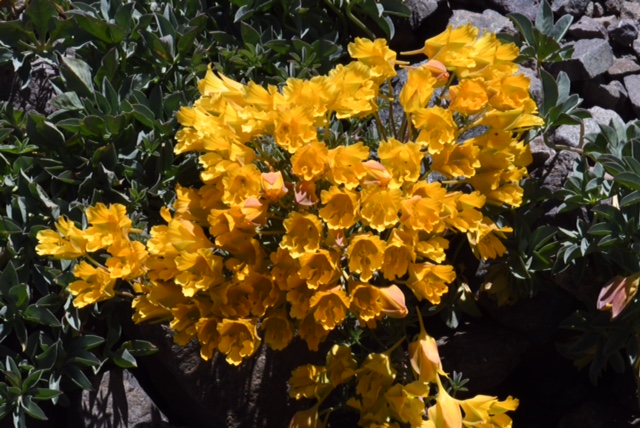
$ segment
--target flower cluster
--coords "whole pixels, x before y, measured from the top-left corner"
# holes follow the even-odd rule
[[[350,381],[355,383],[354,395],[347,400],[347,405],[360,413],[359,426],[397,428],[407,425],[418,428],[488,427],[497,428],[512,428],[512,419],[504,413],[517,409],[519,401],[510,397],[501,402],[495,397],[480,395],[463,400],[453,398],[443,385],[441,377],[447,377],[443,371],[435,339],[427,334],[421,321],[421,332],[408,346],[411,370],[414,380],[406,384],[398,381],[398,371],[393,365],[391,357],[392,349],[384,353],[370,353],[360,365],[347,345],[334,345],[329,352],[324,366],[312,365],[300,366],[293,371],[290,380],[290,397],[297,399],[305,398],[318,400],[310,409],[296,412],[289,426],[297,428],[323,428],[331,412],[325,412],[325,417],[321,419],[319,408],[333,390],[343,384]],[[432,395],[433,387],[437,387],[437,393]]]
[[[108,207],[101,203],[97,205],[86,210],[87,221],[91,226],[84,230],[78,229],[72,221],[61,217],[56,224],[57,232],[52,230],[40,230],[37,235],[39,242],[36,248],[37,255],[46,255],[65,260],[74,260],[82,257],[86,259],[75,265],[73,273],[77,280],[69,285],[68,290],[75,297],[73,305],[79,308],[115,297],[115,286],[118,278],[132,283],[135,291],[141,291],[140,286],[136,281],[145,274],[148,254],[144,243],[130,240],[130,234],[138,234],[143,231],[132,228],[132,222],[126,215],[126,210],[123,205],[115,204]],[[103,265],[89,254],[103,251],[109,253]]]
[[[532,158],[521,133],[542,123],[530,98],[528,78],[517,74],[517,47],[500,43],[492,33],[481,34],[470,25],[453,29],[426,41],[422,52],[430,61],[408,69],[407,82],[395,99],[391,82],[399,62],[383,40],[356,39],[348,48],[355,61],[308,80],[290,79],[280,87],[238,83],[210,69],[199,85],[200,97],[192,107],[182,107],[177,116],[183,127],[177,134],[176,153],[199,152],[202,187],[194,188],[177,187],[173,211],[165,207],[161,213],[167,224],[152,227],[146,249],[127,238],[130,226],[121,206],[89,208],[86,215],[93,226],[83,232],[61,219],[57,232],[42,231],[38,253],[73,259],[103,248],[112,256],[103,267],[82,261],[74,272],[80,280],[70,285],[79,307],[113,296],[113,280],[146,277],[134,287],[134,321],[169,320],[179,345],[197,338],[205,360],[219,350],[235,366],[254,353],[263,339],[272,349],[284,349],[297,334],[313,350],[350,316],[371,329],[383,318],[406,316],[405,292],[437,306],[457,275],[446,257],[451,236],[463,234],[479,259],[501,257],[507,250],[499,239],[512,230],[486,215],[486,205],[519,206],[523,195],[519,184]],[[393,113],[385,126],[378,114],[379,105],[398,101],[404,111],[404,120],[396,125]]]

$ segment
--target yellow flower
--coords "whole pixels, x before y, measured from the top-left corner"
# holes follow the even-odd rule
[[[177,184],[175,189],[176,193],[176,199],[173,204],[177,216],[186,219],[184,220],[195,221],[196,223],[205,224],[209,210],[202,208],[202,198],[197,189],[183,187]]]
[[[97,204],[86,209],[87,220],[92,226],[88,228],[84,231],[84,236],[87,240],[86,249],[90,253],[107,247],[115,241],[123,239],[128,239],[128,234],[131,228],[131,221],[126,215],[126,208],[120,204],[112,204],[108,207],[101,203]]]
[[[82,231],[77,228],[73,222],[61,216],[56,224],[57,232],[50,230],[42,230],[37,233],[38,244],[36,247],[36,253],[41,256],[52,256],[58,259],[73,260],[78,258],[86,254],[86,240]]]
[[[320,419],[318,413],[319,402],[311,408],[303,411],[299,411],[295,413],[291,421],[290,420],[289,428],[325,428],[325,424]]]
[[[364,168],[365,167],[367,174],[362,181],[362,184],[367,185],[373,184],[377,185],[381,187],[387,187],[390,182],[391,182],[392,178],[391,174],[387,170],[379,161],[369,160],[363,163]]]
[[[514,109],[524,108],[528,102],[532,101],[529,92],[530,82],[529,78],[523,75],[511,75],[503,77],[499,82],[499,86],[492,85],[491,88],[495,93],[491,96],[490,103],[493,108],[503,111]]]
[[[379,232],[392,227],[398,222],[398,213],[401,207],[402,197],[402,192],[398,189],[391,189],[381,188],[377,186],[369,186],[363,189],[361,197],[361,207],[360,212],[365,224]]]
[[[532,128],[541,126],[544,124],[544,120],[534,114],[536,112],[528,112],[523,108],[519,108],[505,111],[493,110],[486,113],[476,124],[487,126],[493,129],[502,130],[508,132],[521,132]]]
[[[366,175],[366,169],[362,162],[369,157],[369,150],[361,141],[356,144],[348,146],[340,146],[329,151],[328,155],[329,163],[329,169],[327,177],[332,184],[337,185],[342,184],[349,190],[353,189],[360,184],[360,179]]]
[[[409,114],[427,106],[429,101],[433,95],[434,89],[438,82],[436,78],[429,67],[422,66],[409,69],[406,82],[401,91],[399,97],[399,101],[403,108],[405,113]]]
[[[289,381],[289,396],[296,399],[307,398],[312,398],[321,401],[327,396],[329,392],[333,389],[326,375],[326,367],[308,364],[295,368],[292,372]]]
[[[363,418],[375,421],[384,422],[388,416],[388,407],[384,395],[395,379],[397,371],[391,366],[391,362],[389,356],[385,354],[375,353],[369,354],[361,366],[357,371],[357,376],[356,393],[361,397],[350,399],[347,404],[361,411],[361,422]]]
[[[449,108],[454,111],[462,114],[468,116],[481,112],[486,108],[489,100],[487,92],[481,79],[464,79],[460,84],[449,87],[449,95],[451,102]]]
[[[360,279],[365,282],[371,279],[374,271],[378,270],[382,265],[384,255],[385,245],[383,241],[377,236],[370,233],[365,234],[352,235],[347,252],[349,260],[349,268],[351,272],[360,274]]]
[[[296,106],[289,109],[282,109],[279,111],[275,121],[274,139],[279,146],[284,148],[290,153],[295,153],[298,149],[307,144],[317,140],[317,133],[313,117],[308,109],[300,106]]]
[[[348,51],[351,57],[358,60],[371,68],[371,76],[378,81],[382,82],[395,76],[396,53],[388,48],[386,40],[382,39],[377,39],[373,41],[361,38],[355,38],[354,42],[348,44]]]
[[[308,80],[304,80],[292,78],[288,79],[282,91],[284,97],[290,105],[305,107],[314,119],[317,126],[323,126],[328,106],[333,95],[329,85],[327,76],[316,76]]]
[[[406,182],[416,182],[420,175],[423,156],[420,144],[411,142],[403,143],[391,137],[388,141],[381,141],[378,150],[378,155],[383,166],[390,172],[397,187],[401,186]]]
[[[403,318],[409,313],[405,303],[405,298],[404,294],[397,285],[392,285],[387,287],[378,287],[378,291],[380,292],[380,300],[382,308],[382,312],[387,316],[391,318]]]
[[[418,376],[418,380],[424,382],[431,383],[435,381],[438,375],[445,375],[442,368],[442,364],[440,359],[436,341],[434,338],[427,334],[424,325],[421,314],[419,314],[420,332],[416,340],[410,343],[408,347],[411,365],[415,374]]]
[[[307,283],[299,277],[298,274],[300,267],[299,259],[292,258],[289,252],[283,248],[279,248],[270,254],[270,259],[273,265],[271,272],[272,278],[279,288],[284,291],[290,290],[298,286]]]
[[[312,297],[309,303],[311,311],[316,322],[326,330],[332,330],[345,319],[350,304],[350,300],[346,293],[339,287],[335,287],[326,291],[317,291]]]
[[[404,225],[415,230],[422,230],[428,233],[440,233],[442,222],[440,216],[440,212],[443,204],[438,200],[417,195],[402,201],[401,206],[401,213],[400,222]]]
[[[350,309],[358,318],[361,323],[372,329],[376,327],[376,320],[382,318],[382,312],[381,295],[378,288],[367,283],[356,281],[350,281],[349,285],[351,301],[351,305]]]
[[[116,279],[111,277],[108,270],[102,267],[95,267],[84,261],[82,261],[74,267],[74,276],[79,279],[69,284],[68,289],[70,293],[74,296],[73,305],[78,308],[82,308],[95,303],[112,298],[115,294],[114,287],[116,283]]]
[[[410,277],[407,284],[419,300],[425,299],[429,300],[432,304],[436,305],[440,303],[441,296],[446,293],[448,289],[447,284],[451,283],[456,277],[453,267],[449,265],[437,265],[426,262],[424,263],[414,263],[410,265],[409,271]]]
[[[424,48],[419,50],[401,53],[404,55],[409,55],[422,53],[432,60],[438,60],[450,67],[455,69],[459,72],[474,68],[476,64],[475,60],[471,57],[472,53],[471,47],[478,35],[478,29],[469,24],[455,28],[450,26],[443,32],[425,41]]]
[[[171,307],[171,312],[173,319],[168,326],[175,332],[173,338],[175,343],[181,346],[185,346],[196,336],[196,325],[201,316],[197,303],[179,303]]]
[[[268,312],[261,325],[261,329],[265,332],[264,338],[267,345],[274,350],[281,350],[287,347],[294,337],[294,328],[284,308],[278,308]]]
[[[418,255],[425,257],[437,263],[442,263],[446,257],[445,250],[449,248],[449,241],[446,239],[439,236],[435,236],[425,241],[419,241],[416,245],[415,250]]]
[[[318,141],[314,141],[297,150],[291,159],[292,171],[298,177],[305,181],[315,181],[323,176],[329,160],[328,156],[329,152],[325,144]]]
[[[183,294],[187,297],[192,297],[199,291],[205,291],[212,287],[221,284],[225,279],[223,275],[223,261],[221,257],[214,254],[212,248],[202,248],[193,253],[185,251],[181,252],[175,259],[176,268],[181,272],[174,279],[175,283],[182,287]]]
[[[134,298],[132,302],[132,308],[134,311],[132,318],[133,322],[137,324],[145,321],[156,320],[167,320],[171,318],[171,311],[160,305],[151,303],[149,300],[148,295],[142,295]]]
[[[220,338],[218,346],[218,350],[227,356],[226,361],[231,364],[236,366],[240,364],[244,358],[252,356],[258,348],[260,342],[260,338],[257,333],[257,320],[253,319],[240,319],[234,320],[228,319],[224,319],[216,325]]]
[[[440,380],[439,376],[436,376],[436,380],[438,385],[438,393],[436,399],[436,404],[428,409],[429,420],[434,428],[462,428],[462,414],[457,400],[456,400],[447,393]]]
[[[345,189],[341,189],[337,186],[333,186],[321,192],[321,201],[325,206],[319,210],[319,215],[326,222],[328,229],[347,229],[354,225],[358,219],[359,205],[359,193]]]
[[[326,362],[326,376],[334,387],[343,383],[355,375],[357,367],[357,363],[353,355],[349,346],[335,344],[331,349],[327,355]]]
[[[309,314],[310,308],[310,300],[315,291],[306,287],[306,282],[304,284],[288,291],[286,295],[286,300],[291,304],[290,313],[291,317],[302,320]],[[313,321],[313,317],[311,314],[311,318]]]
[[[442,150],[445,145],[454,143],[456,141],[458,128],[453,119],[452,111],[438,106],[428,108],[420,109],[412,113],[412,122],[420,131],[418,136],[416,142],[427,149],[431,155]]]
[[[127,280],[132,280],[141,276],[146,272],[145,263],[148,257],[148,253],[144,244],[140,242],[131,242],[127,240],[121,240],[113,243],[108,250],[113,257],[107,259],[105,265],[109,270],[111,278],[121,278]]]
[[[326,286],[335,283],[340,276],[340,272],[338,266],[340,254],[321,249],[313,253],[305,253],[299,259],[301,268],[298,273],[299,277],[306,280],[307,286],[312,289],[316,289],[322,286]]]
[[[287,232],[280,243],[280,247],[288,250],[293,258],[298,258],[308,252],[313,252],[319,249],[323,229],[322,222],[314,214],[301,214],[297,212],[292,212],[284,222],[284,226]]]
[[[335,111],[337,119],[365,116],[377,110],[376,100],[379,88],[377,83],[371,77],[371,68],[362,63],[354,61],[345,66],[339,65],[329,72],[328,84],[332,86],[335,96],[329,106],[329,110]]]
[[[480,395],[464,400],[458,402],[465,414],[462,424],[466,427],[482,426],[480,427],[511,428],[512,424],[511,418],[503,413],[515,410],[519,404],[519,400],[513,399],[510,395],[505,401],[498,401],[496,397]]]
[[[506,252],[506,248],[502,243],[499,238],[506,238],[504,233],[513,231],[512,227],[505,227],[499,228],[489,217],[484,217],[482,221],[477,227],[472,229],[467,232],[467,238],[471,246],[475,256],[480,259],[485,260],[501,256]]]
[[[422,397],[428,395],[429,387],[426,383],[419,381],[415,381],[406,385],[398,384],[393,385],[386,391],[384,395],[392,414],[403,423],[410,423],[412,427],[420,426],[423,420],[425,405]]]
[[[300,323],[298,330],[300,338],[306,342],[309,350],[314,351],[318,351],[320,342],[326,339],[327,336],[331,330],[325,329],[323,325],[317,323],[316,319],[314,318],[314,314],[308,314]]]
[[[199,319],[195,326],[197,338],[200,345],[200,356],[206,361],[210,360],[214,355],[219,342],[219,334],[217,330],[217,326],[220,320],[218,317],[204,317]]]
[[[382,267],[382,271],[385,278],[392,281],[403,276],[407,273],[408,267],[410,263],[415,262],[416,256],[414,248],[413,235],[398,229],[393,229],[386,246]]]
[[[222,199],[223,202],[231,206],[242,204],[247,199],[251,197],[259,197],[261,189],[261,174],[257,167],[253,164],[249,164],[231,170],[225,175],[222,181],[225,190]]]
[[[202,95],[221,96],[239,105],[244,105],[244,85],[243,85],[228,78],[220,73],[214,74],[210,66],[209,66],[204,79],[200,80],[198,83],[198,89]]]
[[[450,178],[461,177],[470,177],[476,174],[476,168],[480,168],[481,164],[477,157],[480,149],[470,141],[465,141],[464,143],[444,146],[442,150],[432,155],[432,169]]]

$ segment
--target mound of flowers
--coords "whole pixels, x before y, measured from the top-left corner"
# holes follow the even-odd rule
[[[199,84],[200,98],[177,114],[183,127],[176,136],[175,153],[199,152],[201,187],[177,187],[175,203],[160,212],[166,224],[151,227],[148,238],[133,226],[123,206],[98,204],[85,210],[89,227],[83,230],[61,217],[54,230],[40,231],[37,254],[79,261],[72,270],[77,280],[67,285],[78,309],[119,295],[132,295],[133,321],[168,321],[178,345],[198,340],[204,360],[220,351],[233,366],[254,355],[263,340],[273,350],[284,350],[297,335],[314,351],[346,322],[360,329],[375,329],[380,322],[411,316],[417,317],[422,328],[403,354],[397,347],[358,359],[347,344],[335,344],[328,353],[326,366],[305,365],[294,370],[291,380],[291,397],[317,399],[315,406],[294,416],[291,426],[322,426],[332,412],[320,407],[336,388],[352,386],[346,405],[360,413],[360,426],[396,426],[400,423],[418,427],[512,426],[506,411],[516,409],[518,400],[481,396],[459,401],[448,394],[435,340],[425,332],[420,311],[407,305],[409,298],[421,304],[437,305],[457,280],[449,244],[452,238],[462,234],[476,257],[487,260],[501,256],[507,251],[500,239],[512,230],[500,217],[493,218],[491,207],[517,207],[523,199],[520,183],[532,158],[523,137],[526,131],[543,123],[529,94],[529,79],[517,73],[518,48],[470,26],[452,28],[425,42],[424,49],[406,54],[425,54],[429,61],[414,67],[401,63],[383,40],[356,39],[348,48],[354,61],[308,80],[290,79],[280,87],[236,82],[210,69]],[[397,95],[390,81],[402,65],[408,68],[407,82]],[[410,361],[411,370],[399,381],[395,359]],[[391,110],[386,124],[378,114],[381,107]],[[403,109],[399,123],[392,109]]]

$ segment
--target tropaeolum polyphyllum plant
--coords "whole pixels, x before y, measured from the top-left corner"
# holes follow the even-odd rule
[[[313,351],[348,319],[359,329],[374,329],[382,321],[410,316],[419,318],[421,329],[405,353],[394,352],[403,342],[382,353],[372,353],[359,360],[348,345],[332,346],[325,366],[305,365],[292,371],[291,396],[317,399],[313,408],[296,414],[290,426],[323,426],[333,408],[320,409],[335,388],[346,388],[350,396],[343,405],[360,412],[360,427],[409,425],[413,427],[512,426],[505,412],[517,408],[518,400],[481,396],[457,401],[443,385],[444,374],[434,339],[426,333],[419,310],[409,311],[404,297],[438,306],[457,276],[447,251],[451,238],[463,233],[475,256],[484,260],[502,256],[506,250],[500,239],[513,230],[488,214],[487,206],[517,207],[522,201],[521,181],[532,158],[523,137],[526,131],[543,123],[529,94],[529,79],[517,73],[518,48],[469,25],[448,30],[426,41],[423,49],[406,54],[425,54],[428,62],[408,69],[407,83],[395,98],[391,83],[399,62],[384,40],[356,39],[348,48],[354,61],[308,80],[290,79],[281,87],[236,82],[210,69],[199,85],[201,97],[190,107],[182,107],[177,116],[183,127],[177,135],[176,153],[200,152],[201,188],[179,187],[172,209],[161,209],[166,224],[152,227],[145,246],[122,205],[97,205],[85,210],[89,227],[83,230],[62,217],[53,230],[39,232],[38,254],[79,261],[72,270],[77,280],[67,285],[78,309],[120,295],[132,295],[133,321],[169,321],[179,345],[197,338],[204,360],[221,351],[234,366],[255,353],[263,339],[270,348],[281,351],[298,335]],[[380,104],[392,107],[397,100],[405,112],[403,121],[384,124],[378,114]],[[393,358],[406,360],[409,376],[396,377],[400,363]],[[473,128],[475,136],[464,139]]]

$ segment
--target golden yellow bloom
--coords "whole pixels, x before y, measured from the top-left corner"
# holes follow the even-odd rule
[[[292,372],[289,381],[289,396],[296,399],[307,398],[311,398],[319,400],[323,400],[333,388],[329,382],[326,375],[326,367],[308,364],[295,368]]]
[[[171,307],[171,311],[173,318],[169,325],[170,328],[175,331],[173,338],[175,343],[181,346],[186,346],[196,335],[196,325],[201,316],[198,305],[192,302],[188,302],[186,303],[179,303]]]
[[[444,146],[442,150],[432,155],[432,169],[450,178],[459,177],[470,177],[476,174],[476,168],[480,168],[481,164],[477,157],[480,149],[470,141],[466,141],[463,143]]]
[[[419,300],[425,299],[429,300],[432,304],[436,305],[440,303],[441,296],[446,293],[448,289],[447,285],[455,279],[456,275],[452,266],[448,265],[437,265],[426,262],[424,263],[415,263],[411,264],[409,270],[410,278],[407,284]]]
[[[415,262],[416,256],[414,248],[414,240],[412,235],[398,229],[393,229],[391,234],[388,239],[386,248],[384,254],[382,269],[383,274],[386,279],[392,281],[403,276],[407,273],[408,267],[410,263]]]
[[[321,201],[325,206],[319,210],[319,215],[325,222],[330,229],[347,229],[354,225],[359,217],[359,193],[345,189],[341,189],[337,186],[334,186],[321,192]]]
[[[261,329],[265,332],[264,339],[267,345],[274,350],[281,350],[287,347],[292,340],[295,333],[294,328],[284,308],[277,308],[279,309],[270,310],[262,322]]]
[[[405,296],[401,289],[397,285],[392,285],[387,287],[378,287],[378,291],[380,292],[380,300],[383,314],[391,318],[403,318],[409,313],[405,303]]]
[[[142,295],[134,298],[132,302],[132,308],[134,311],[132,318],[133,322],[137,324],[145,321],[166,319],[167,320],[171,318],[171,311],[160,305],[154,304],[149,301],[148,295]]]
[[[182,287],[183,294],[187,297],[192,297],[199,291],[205,291],[212,287],[221,284],[225,279],[223,275],[223,258],[214,254],[211,248],[202,248],[193,253],[185,251],[181,252],[175,259],[176,268],[181,272],[174,279],[175,283]]]
[[[525,111],[524,108],[519,108],[505,111],[493,110],[486,113],[477,123],[479,125],[484,125],[494,129],[497,129],[509,132],[518,132],[525,131],[532,128],[541,126],[544,124],[544,120],[540,117],[530,112]]]
[[[128,234],[131,228],[131,221],[126,215],[126,208],[120,204],[112,204],[108,207],[100,202],[86,209],[87,220],[92,226],[86,229],[83,234],[87,240],[86,249],[90,253],[107,247],[116,241],[123,239],[128,239]]]
[[[280,247],[289,250],[292,257],[297,258],[308,252],[313,252],[319,249],[323,229],[322,222],[314,214],[301,214],[296,212],[292,212],[284,222],[284,226],[287,232],[280,243]]]
[[[467,232],[467,238],[475,255],[480,259],[485,260],[501,256],[506,252],[506,248],[502,243],[498,237],[506,238],[504,233],[513,231],[512,227],[505,227],[499,228],[489,217],[484,217],[481,223],[475,228]]]
[[[286,299],[291,305],[290,312],[291,317],[302,320],[309,314],[310,308],[310,298],[314,295],[315,291],[306,287],[306,282],[301,285],[288,291],[287,290]],[[311,314],[311,318],[313,321],[313,317]]]
[[[309,409],[303,411],[299,411],[295,413],[291,421],[290,420],[289,428],[325,428],[325,425],[319,417],[318,410],[320,403],[318,403]]]
[[[350,146],[340,146],[329,151],[328,155],[329,163],[329,169],[327,177],[332,184],[337,185],[342,184],[349,190],[353,189],[360,184],[360,179],[366,175],[366,170],[362,162],[369,157],[369,149],[361,142]]]
[[[382,265],[384,255],[385,245],[383,241],[377,236],[370,233],[367,234],[353,235],[351,237],[349,246],[347,252],[349,259],[349,268],[352,273],[359,273],[361,281],[366,282],[372,278],[373,272],[379,269]]]
[[[436,380],[438,385],[438,393],[436,399],[436,404],[428,409],[429,420],[434,428],[462,428],[462,414],[457,400],[456,400],[447,393],[440,380],[439,376],[436,376]]]
[[[308,108],[297,106],[289,109],[282,109],[279,111],[275,121],[275,130],[274,135],[276,143],[280,146],[284,148],[290,153],[294,153],[300,148],[307,144],[317,140],[317,132],[314,122],[314,118]]]
[[[370,67],[371,77],[375,79],[380,83],[395,76],[396,53],[388,48],[387,44],[385,39],[377,39],[373,41],[361,38],[355,38],[354,42],[348,44],[348,51],[351,57],[358,60]]]
[[[197,338],[200,345],[200,356],[206,361],[210,360],[216,352],[219,341],[219,334],[217,330],[217,326],[220,320],[218,317],[204,317],[199,319],[195,326]]]
[[[350,309],[358,318],[361,323],[372,329],[376,327],[376,320],[382,318],[382,313],[381,294],[377,287],[364,282],[354,281],[350,281],[349,284],[351,303]]]
[[[374,353],[369,354],[361,366],[357,371],[357,379],[356,392],[360,398],[352,398],[346,403],[350,406],[360,410],[362,419],[379,422],[384,422],[388,416],[388,407],[384,395],[395,379],[397,371],[391,365],[389,356],[385,354]]]
[[[499,86],[491,86],[491,89],[496,92],[491,96],[490,105],[496,109],[504,111],[514,109],[524,108],[527,102],[532,101],[529,92],[530,82],[529,78],[523,75],[515,75],[511,76],[506,76],[499,81]]]
[[[381,187],[387,187],[390,182],[391,182],[392,178],[391,174],[387,170],[380,162],[373,160],[369,160],[363,163],[364,168],[365,167],[367,174],[362,181],[362,184],[367,185],[373,184],[377,185]]]
[[[446,239],[439,236],[435,236],[425,241],[420,241],[416,244],[415,249],[416,253],[421,256],[429,259],[437,263],[441,263],[445,260],[446,256],[444,251],[449,248],[449,241]]]
[[[412,183],[417,181],[420,175],[422,162],[424,156],[422,152],[419,144],[411,142],[403,143],[391,137],[389,140],[380,142],[378,151],[378,155],[382,164],[391,174],[396,185],[392,187],[400,187],[406,182]]]
[[[436,59],[451,68],[455,69],[457,73],[463,73],[465,70],[472,69],[476,66],[475,60],[471,57],[472,53],[471,45],[478,36],[478,29],[469,24],[455,28],[450,26],[443,32],[425,41],[424,48],[419,50],[401,53],[407,55],[422,53],[432,60]]]
[[[415,230],[422,230],[429,233],[439,233],[442,228],[442,223],[440,215],[442,204],[439,200],[417,195],[402,201],[401,206],[401,214],[400,221],[403,225]]]
[[[332,330],[345,319],[350,303],[350,299],[346,294],[339,286],[325,291],[317,291],[312,297],[310,301],[310,309],[316,322],[326,330]]]
[[[244,358],[249,357],[254,354],[260,344],[260,338],[257,333],[257,320],[253,319],[240,319],[234,320],[228,319],[224,319],[217,325],[217,329],[220,336],[218,347],[219,351],[227,356],[226,361],[231,364],[236,366],[240,364]]]
[[[111,277],[108,270],[102,267],[94,267],[85,261],[81,261],[74,269],[73,273],[77,280],[69,284],[68,289],[70,293],[74,296],[73,305],[78,308],[82,308],[95,303],[112,298],[115,294],[114,289],[117,280]]]
[[[402,192],[398,189],[391,189],[381,188],[375,185],[365,187],[361,194],[361,207],[360,212],[365,224],[379,232],[392,227],[398,222],[398,213],[401,207],[402,199]]]
[[[423,66],[422,67],[412,68],[408,70],[407,81],[400,92],[399,99],[400,103],[407,114],[413,113],[419,109],[427,107],[429,101],[433,95],[434,89],[438,82],[436,78],[433,74],[430,68]]]
[[[329,106],[329,110],[335,111],[337,119],[365,116],[377,110],[376,100],[379,88],[378,84],[372,79],[370,67],[360,62],[355,61],[345,66],[339,65],[330,71],[328,82],[332,87],[336,94]]]
[[[215,74],[209,66],[204,78],[198,82],[198,89],[202,95],[220,96],[239,105],[244,105],[244,85],[243,85],[228,78],[220,73]]]
[[[282,93],[287,102],[291,105],[305,107],[314,119],[317,126],[323,126],[328,106],[333,96],[332,91],[329,85],[327,76],[315,76],[309,80],[304,80],[292,78],[287,79],[286,84],[283,88]]]
[[[140,242],[132,242],[123,239],[115,242],[107,249],[113,257],[107,259],[105,265],[109,270],[111,278],[121,278],[127,280],[132,280],[141,276],[146,272],[145,263],[149,255],[144,244]]]
[[[510,395],[505,401],[498,401],[497,397],[482,395],[477,396],[464,400],[458,402],[465,414],[462,422],[465,427],[483,426],[499,428],[511,428],[512,424],[511,418],[503,413],[515,410],[519,404],[519,400],[513,399]]]
[[[396,384],[390,387],[384,394],[392,415],[403,423],[410,423],[412,427],[420,426],[423,420],[425,405],[422,397],[428,395],[429,389],[429,384],[419,381],[415,381],[406,385]]]
[[[314,181],[323,176],[329,160],[328,156],[329,152],[325,144],[318,141],[314,141],[298,149],[291,159],[292,171],[295,175],[305,181]]]
[[[451,102],[449,108],[454,111],[462,114],[468,116],[481,112],[486,108],[489,100],[487,92],[481,79],[464,79],[460,84],[449,87],[449,95]]]
[[[420,109],[412,113],[412,121],[415,127],[421,130],[415,142],[428,149],[430,154],[437,153],[442,150],[445,145],[455,143],[457,136],[458,128],[453,119],[452,111],[438,106],[428,108]]]
[[[287,291],[307,283],[299,277],[298,274],[300,267],[299,259],[294,259],[286,249],[279,248],[270,254],[270,259],[273,264],[271,271],[272,278],[279,288],[284,291]]]
[[[334,387],[343,383],[355,375],[357,367],[357,361],[355,360],[350,347],[346,345],[339,345],[335,344],[331,349],[327,355],[326,362],[326,376]]]
[[[222,181],[225,190],[222,199],[223,202],[231,206],[242,204],[247,199],[251,197],[259,197],[261,189],[261,174],[257,167],[253,164],[249,164],[231,170],[225,175]]]
[[[38,244],[36,247],[36,253],[41,256],[52,256],[58,259],[73,260],[78,258],[86,254],[86,241],[82,231],[77,228],[73,222],[61,216],[56,224],[57,232],[48,229],[40,230],[37,234]]]
[[[299,259],[301,268],[298,273],[299,277],[306,280],[307,286],[312,289],[316,289],[322,286],[330,285],[337,281],[340,276],[340,272],[338,269],[340,254],[321,249],[313,253],[305,253]]]
[[[314,314],[308,314],[300,323],[298,330],[300,338],[306,342],[309,350],[314,351],[318,351],[320,342],[325,340],[331,330],[325,329],[323,325],[317,323],[316,319],[314,318]]]

